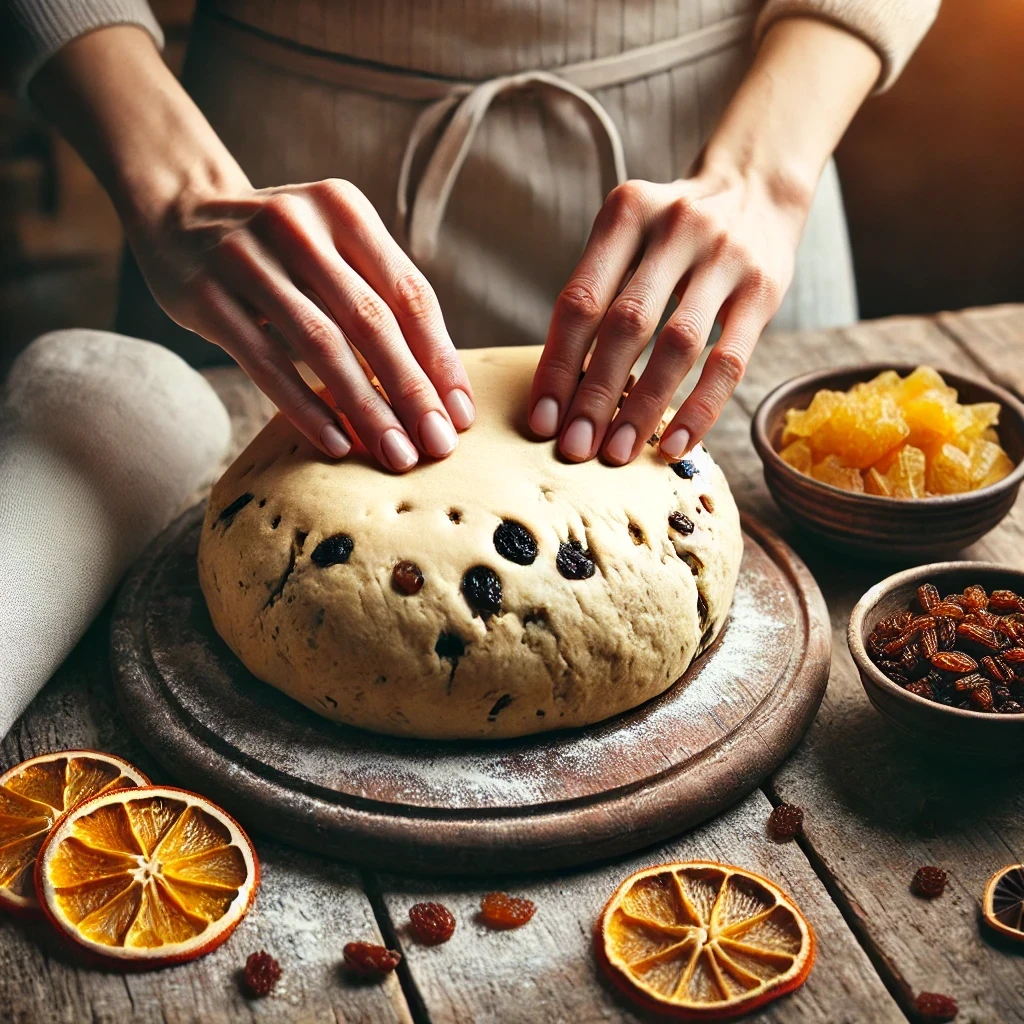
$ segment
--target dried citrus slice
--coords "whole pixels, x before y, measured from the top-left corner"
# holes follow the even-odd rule
[[[599,961],[618,987],[644,1007],[686,1019],[724,1019],[743,1014],[802,985],[815,958],[815,937],[810,925],[790,899],[773,883],[743,868],[710,862],[697,861],[661,865],[641,870],[625,880],[609,900],[599,920],[595,939]]]
[[[1024,941],[1024,865],[1018,864],[1005,867],[996,872],[987,883],[983,900],[983,914],[988,925],[998,932],[1018,941]]]
[[[83,800],[99,793],[145,785],[150,781],[131,764],[113,755],[89,750],[67,750],[37,756],[15,766],[0,776],[0,905],[16,912],[28,912],[39,910],[33,884],[33,867],[38,851],[54,823],[61,814]]]
[[[136,966],[157,966],[193,959],[221,945],[248,911],[258,886],[259,866],[252,844],[241,828],[228,814],[204,797],[177,788],[148,786],[135,790],[102,794],[77,806],[56,825],[37,856],[35,878],[37,895],[48,917],[69,939],[96,956]]]

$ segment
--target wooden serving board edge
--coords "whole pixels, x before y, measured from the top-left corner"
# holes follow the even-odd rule
[[[773,531],[748,516],[742,526],[789,576],[799,600],[806,640],[805,657],[785,686],[771,691],[750,716],[717,743],[644,786],[573,803],[564,809],[522,808],[498,816],[494,812],[462,811],[442,815],[424,808],[361,806],[361,801],[334,802],[290,788],[273,770],[244,756],[234,761],[212,733],[203,743],[173,711],[173,695],[163,705],[151,699],[155,665],[145,665],[136,652],[146,650],[145,623],[132,613],[153,565],[177,535],[172,525],[138,562],[118,594],[111,630],[111,662],[119,708],[133,731],[168,772],[224,806],[255,832],[264,832],[300,848],[381,869],[458,875],[494,872],[526,872],[571,867],[637,851],[697,825],[745,796],[781,763],[807,730],[824,695],[831,659],[831,630],[825,601],[806,565]]]

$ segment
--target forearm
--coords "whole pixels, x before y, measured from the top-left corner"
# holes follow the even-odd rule
[[[31,86],[31,99],[77,149],[110,194],[127,228],[163,216],[168,207],[198,193],[216,195],[238,185],[248,186],[247,178],[161,58],[150,35],[136,27],[117,26],[94,31],[69,43],[38,72]]]
[[[701,160],[700,171],[729,180],[739,177],[759,182],[778,204],[807,211],[822,170],[856,112],[878,79],[881,62],[875,51],[857,37],[824,21],[789,17],[773,25],[765,37],[754,62],[709,139]]]

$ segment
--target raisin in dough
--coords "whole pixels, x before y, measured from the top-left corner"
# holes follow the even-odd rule
[[[215,628],[250,671],[325,717],[382,733],[425,738],[511,737],[597,722],[641,704],[668,688],[720,631],[731,604],[742,551],[738,512],[723,474],[702,446],[673,468],[649,444],[631,466],[613,469],[596,460],[577,466],[558,459],[553,442],[532,441],[525,424],[525,411],[539,347],[467,350],[461,354],[475,390],[478,419],[451,457],[398,476],[382,471],[363,453],[329,462],[279,415],[254,440],[213,488],[199,548],[199,575]]]

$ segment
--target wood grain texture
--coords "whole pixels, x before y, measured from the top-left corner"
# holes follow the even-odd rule
[[[783,525],[782,532],[807,561],[825,593],[835,630],[833,671],[824,703],[804,742],[772,780],[773,796],[804,806],[807,850],[906,1010],[917,991],[946,991],[960,1000],[960,1021],[990,1024],[1024,1021],[1024,959],[1018,951],[992,940],[979,927],[978,906],[986,878],[1001,865],[1024,859],[1024,774],[1019,770],[989,770],[947,754],[936,757],[905,738],[870,707],[843,639],[851,609],[861,594],[890,571],[862,560],[836,561],[827,550]],[[927,362],[977,376],[980,363],[949,332],[931,321],[900,318],[831,333],[766,337],[757,350],[735,406],[746,408],[771,385],[811,367],[863,360]],[[963,556],[1019,567],[1024,563],[1024,503],[1019,501],[1005,521]],[[917,898],[908,890],[913,871],[922,864],[937,864],[949,872],[951,881],[945,895],[931,903]],[[730,433],[720,433],[715,451],[734,480],[759,473],[755,457],[746,446],[733,446]],[[741,507],[777,524],[761,482],[756,489],[736,493]],[[1017,322],[1024,330],[1024,309],[1017,309]],[[1014,359],[1024,361],[1024,347],[1017,347]]]
[[[220,950],[181,967],[131,976],[81,966],[69,951],[58,945],[52,929],[41,923],[25,923],[0,914],[0,1019],[6,1024],[77,1024],[82,1021],[111,1024],[239,1024],[246,1022],[315,1022],[385,1024],[412,1020],[396,977],[381,986],[352,985],[340,971],[342,945],[351,939],[380,941],[373,911],[354,871],[261,839],[256,844],[262,871],[262,884],[252,911]],[[2,769],[38,753],[74,746],[112,751],[134,762],[156,782],[171,781],[138,745],[115,707],[107,655],[109,613],[104,613],[0,745]],[[242,993],[240,973],[249,952],[264,948],[279,959],[284,973],[273,999],[251,1000]]]
[[[126,578],[118,599],[112,631],[115,682],[121,707],[136,710],[132,726],[154,756],[185,785],[197,786],[242,821],[290,843],[372,866],[452,873],[551,868],[588,862],[648,846],[712,816],[754,788],[784,757],[807,728],[824,691],[830,659],[828,616],[817,587],[790,549],[752,520],[744,522],[745,551],[730,618],[717,641],[674,687],[633,711],[592,727],[515,740],[443,743],[386,737],[330,722],[254,678],[215,634],[197,581],[195,557],[204,506],[196,506],[165,531]]]
[[[778,845],[768,839],[764,827],[772,806],[762,793],[754,793],[739,805],[677,841],[597,869],[537,878],[492,878],[485,885],[440,883],[408,878],[381,877],[383,899],[415,982],[416,994],[433,1024],[558,1024],[655,1020],[638,1013],[600,977],[591,949],[593,925],[607,900],[625,877],[643,866],[676,860],[711,859],[747,867],[776,881],[790,894],[815,929],[819,943],[818,960],[804,988],[743,1020],[753,1022],[819,1022],[831,1024],[892,1024],[905,1021],[795,843]],[[538,908],[533,920],[519,930],[494,932],[475,920],[481,896],[494,888],[532,899]],[[457,917],[456,933],[446,945],[422,947],[407,933],[408,909],[414,902],[433,899],[442,901]]]

